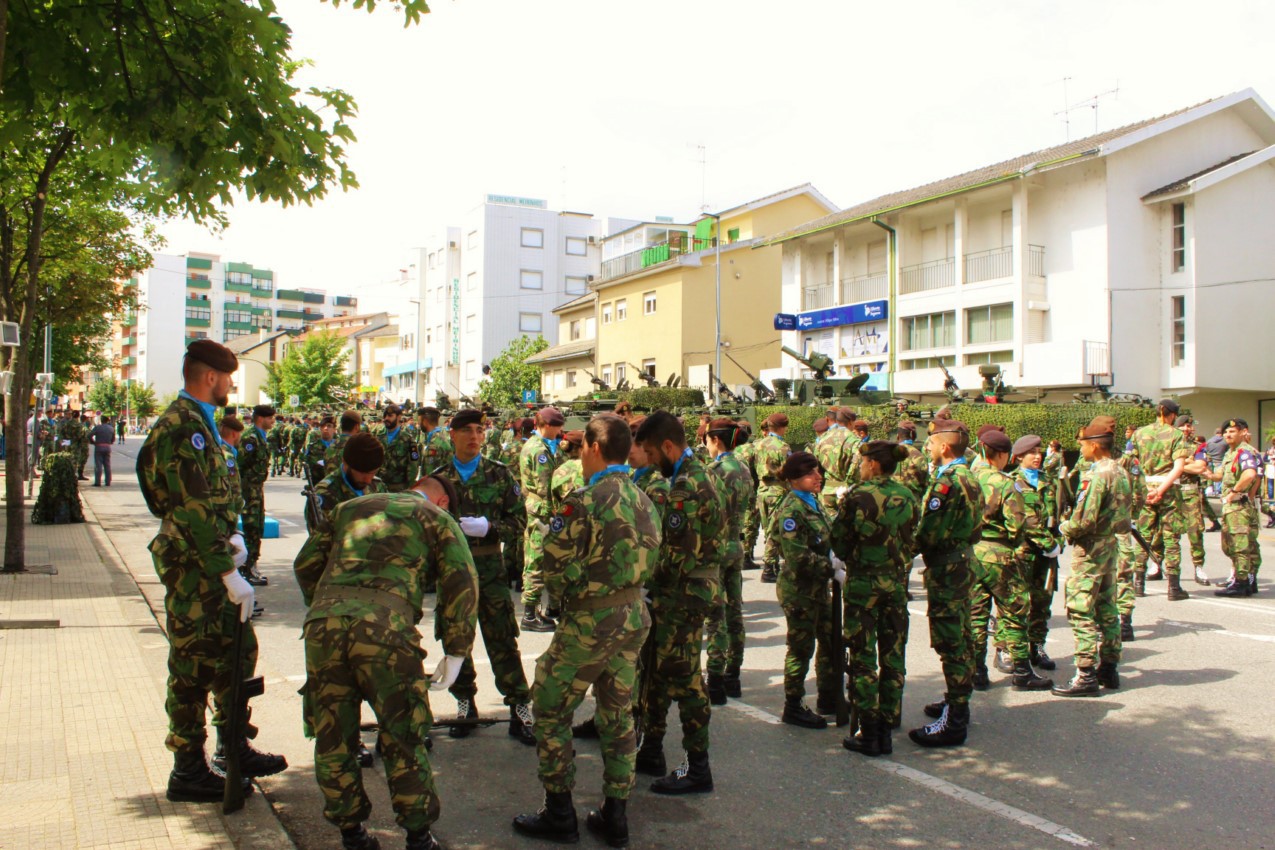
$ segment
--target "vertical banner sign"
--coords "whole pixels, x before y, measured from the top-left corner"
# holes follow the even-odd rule
[[[454,277],[452,287],[452,319],[451,352],[450,365],[459,365],[460,312],[459,279]]]

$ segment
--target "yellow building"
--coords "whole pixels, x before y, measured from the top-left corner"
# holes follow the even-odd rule
[[[594,358],[598,377],[614,388],[625,380],[632,386],[641,386],[637,371],[645,372],[664,384],[671,378],[681,378],[681,385],[710,390],[710,369],[716,361],[716,263],[720,255],[722,380],[734,391],[751,383],[741,366],[753,374],[780,365],[780,339],[772,321],[781,304],[781,250],[762,244],[766,237],[836,210],[836,206],[807,183],[703,218],[697,224],[679,225],[668,222],[641,222],[604,239],[601,276],[591,287],[596,294],[597,343]]]
[[[526,359],[525,363],[539,365],[542,371],[541,398],[556,401],[570,401],[587,394],[594,389],[589,373],[597,374],[595,355],[596,351],[597,321],[596,315],[597,293],[590,292],[553,310],[559,321],[558,339],[562,342]]]

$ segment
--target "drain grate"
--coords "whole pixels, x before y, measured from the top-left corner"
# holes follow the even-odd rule
[[[0,620],[0,630],[6,629],[10,630],[29,629],[53,629],[60,628],[60,620]]]

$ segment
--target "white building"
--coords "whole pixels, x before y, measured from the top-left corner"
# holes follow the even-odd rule
[[[1263,398],[1275,395],[1275,368],[1257,349],[1275,307],[1275,173],[1275,113],[1248,89],[1176,112],[862,203],[775,237],[784,246],[782,312],[797,315],[797,329],[782,333],[784,343],[800,350],[817,349],[835,358],[840,375],[880,371],[869,385],[892,388],[898,395],[941,397],[946,365],[964,390],[979,389],[979,364],[998,363],[1014,388],[1044,390],[1053,401],[1101,385],[1150,397],[1177,396],[1208,427],[1228,416],[1245,416],[1255,428],[1272,421],[1275,405],[1259,412]]]
[[[180,362],[187,343],[207,337],[223,344],[238,337],[268,331],[301,331],[323,318],[347,316],[356,312],[357,299],[349,296],[330,296],[320,289],[279,289],[274,272],[245,263],[223,262],[218,255],[193,252],[183,255],[157,254],[152,267],[138,279],[136,312],[125,318],[121,332],[121,378],[153,385],[159,396],[181,389]]]
[[[420,402],[433,403],[439,393],[474,397],[485,366],[516,337],[542,335],[552,344],[558,342],[555,308],[586,293],[599,271],[602,223],[587,214],[549,210],[544,200],[492,195],[462,218],[461,224],[442,229],[412,256],[418,298],[400,307],[402,334],[414,334],[416,359],[395,368],[418,369]]]

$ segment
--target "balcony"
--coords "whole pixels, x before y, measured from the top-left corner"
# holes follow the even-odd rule
[[[717,241],[712,238],[702,238],[692,237],[687,234],[678,234],[686,237],[680,239],[676,238],[664,243],[660,243],[607,260],[603,261],[601,269],[601,280],[606,281],[668,262],[682,255],[709,249],[715,247]]]
[[[127,347],[135,345],[137,341],[136,335],[131,334],[121,339],[121,347]]]
[[[280,289],[275,292],[275,297],[280,300],[297,301],[304,301],[305,294],[299,290]]]
[[[206,278],[188,277],[186,281],[187,287],[193,289],[211,289],[211,282]]]
[[[972,283],[1014,277],[1012,246],[1003,246],[994,249],[966,254],[964,260],[964,283]],[[1033,277],[1043,277],[1044,256],[1045,250],[1043,246],[1028,245],[1028,276]]]
[[[297,320],[306,319],[310,314],[299,310],[279,309],[275,311],[276,317],[282,319],[293,319]]]
[[[211,308],[211,302],[206,298],[198,298],[187,296],[185,303],[187,307],[204,308]]]
[[[133,366],[137,364],[137,360],[136,356],[126,356],[121,358],[121,366]]]
[[[199,318],[185,317],[185,327],[208,328],[211,326],[211,318]]]
[[[903,267],[901,270],[899,294],[908,294],[941,289],[954,286],[955,259],[950,257],[944,259]]]
[[[888,299],[889,295],[889,276],[887,271],[841,279],[841,304],[853,304],[867,301]]]
[[[350,296],[334,296],[334,305],[338,307],[357,307],[357,298]]]
[[[136,327],[138,323],[138,318],[136,314],[131,314],[126,316],[123,322],[124,326],[129,328]]]
[[[225,284],[225,291],[239,293],[253,293],[253,285],[249,283],[230,282],[228,279]]]
[[[302,295],[302,299],[304,303],[323,304],[325,300],[325,296],[323,293],[303,292]]]
[[[830,307],[834,305],[834,286],[830,282],[802,288],[802,310],[805,311]]]
[[[228,330],[242,330],[251,331],[255,329],[255,325],[251,322],[234,321],[226,320],[224,323],[224,328]]]

